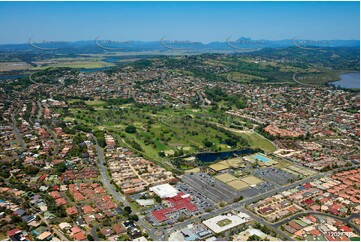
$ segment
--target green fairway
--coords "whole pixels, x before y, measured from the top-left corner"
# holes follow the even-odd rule
[[[206,121],[212,119],[217,120],[217,113],[211,113],[207,110],[188,109],[178,110],[165,108],[155,111],[147,107],[138,108],[133,105],[120,105],[107,110],[107,103],[99,100],[86,101],[76,100],[69,100],[70,107],[68,113],[61,109],[57,110],[59,113],[63,113],[65,120],[74,122],[89,127],[94,130],[100,130],[109,132],[117,135],[122,142],[154,159],[160,160],[160,155],[175,157],[198,152],[209,152],[225,151],[248,147],[246,141],[242,141],[241,136],[237,135],[210,124]],[[126,133],[125,128],[130,125],[134,125],[136,129],[136,133]],[[77,106],[82,104],[87,106],[84,109]],[[231,141],[232,143],[226,144]]]
[[[276,149],[276,147],[269,141],[265,138],[260,135],[254,133],[247,132],[240,135],[247,140],[249,144],[252,148],[259,148],[263,150],[267,153],[274,152]]]

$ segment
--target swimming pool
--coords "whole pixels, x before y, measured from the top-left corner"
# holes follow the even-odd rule
[[[260,155],[256,154],[258,155],[254,155],[253,158],[259,160],[263,162],[269,162],[270,160],[270,159],[264,156]]]

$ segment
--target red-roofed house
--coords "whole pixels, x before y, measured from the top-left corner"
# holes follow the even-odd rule
[[[11,237],[17,234],[22,233],[21,230],[17,229],[19,228],[14,228],[14,229],[7,231],[7,236]]]
[[[92,207],[88,205],[82,207],[84,213],[87,214],[93,213],[94,211]]]
[[[73,215],[78,214],[77,208],[75,207],[70,207],[66,209],[66,213],[69,215]]]
[[[72,235],[72,236],[70,237],[76,241],[82,241],[86,240],[86,236],[85,236],[84,232],[81,231],[77,233]]]
[[[53,197],[55,199],[61,198],[61,196],[59,192],[57,191],[52,191],[54,192],[49,192],[49,195]]]
[[[59,198],[55,200],[57,206],[59,206],[67,204],[66,200],[63,198]]]

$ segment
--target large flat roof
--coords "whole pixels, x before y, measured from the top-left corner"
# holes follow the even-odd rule
[[[159,197],[164,198],[168,198],[176,196],[179,192],[178,190],[171,185],[169,184],[161,184],[163,185],[158,185],[150,188],[149,190],[157,194]]]
[[[238,215],[234,215],[230,214],[226,215],[219,215],[210,219],[203,221],[203,224],[207,226],[209,228],[215,233],[220,233],[237,226],[242,224],[248,222],[250,218],[247,214],[243,213],[239,213]],[[223,226],[222,226],[218,223],[224,220],[228,220],[227,224]]]

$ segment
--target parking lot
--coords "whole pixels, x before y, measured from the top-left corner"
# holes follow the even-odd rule
[[[175,186],[179,191],[184,193],[186,194],[190,194],[192,198],[192,202],[198,207],[198,212],[202,213],[208,208],[213,209],[214,207],[213,203],[205,196],[203,195],[198,191],[197,191],[187,184],[183,182],[178,182],[176,186]]]
[[[269,182],[263,182],[263,183],[256,185],[258,186],[248,188],[241,191],[240,194],[242,196],[245,198],[249,198],[269,191],[275,189],[275,185]]]
[[[223,201],[230,202],[235,198],[239,197],[239,193],[234,189],[227,185],[215,179],[209,175],[205,173],[196,173],[192,174],[185,174],[182,179],[185,183],[201,193],[203,195],[211,200],[216,203]]]
[[[266,180],[272,183],[280,185],[284,185],[290,183],[290,181],[295,179],[298,178],[294,175],[282,170],[275,168],[259,168],[255,170],[254,169],[253,175],[258,177],[264,180]]]

